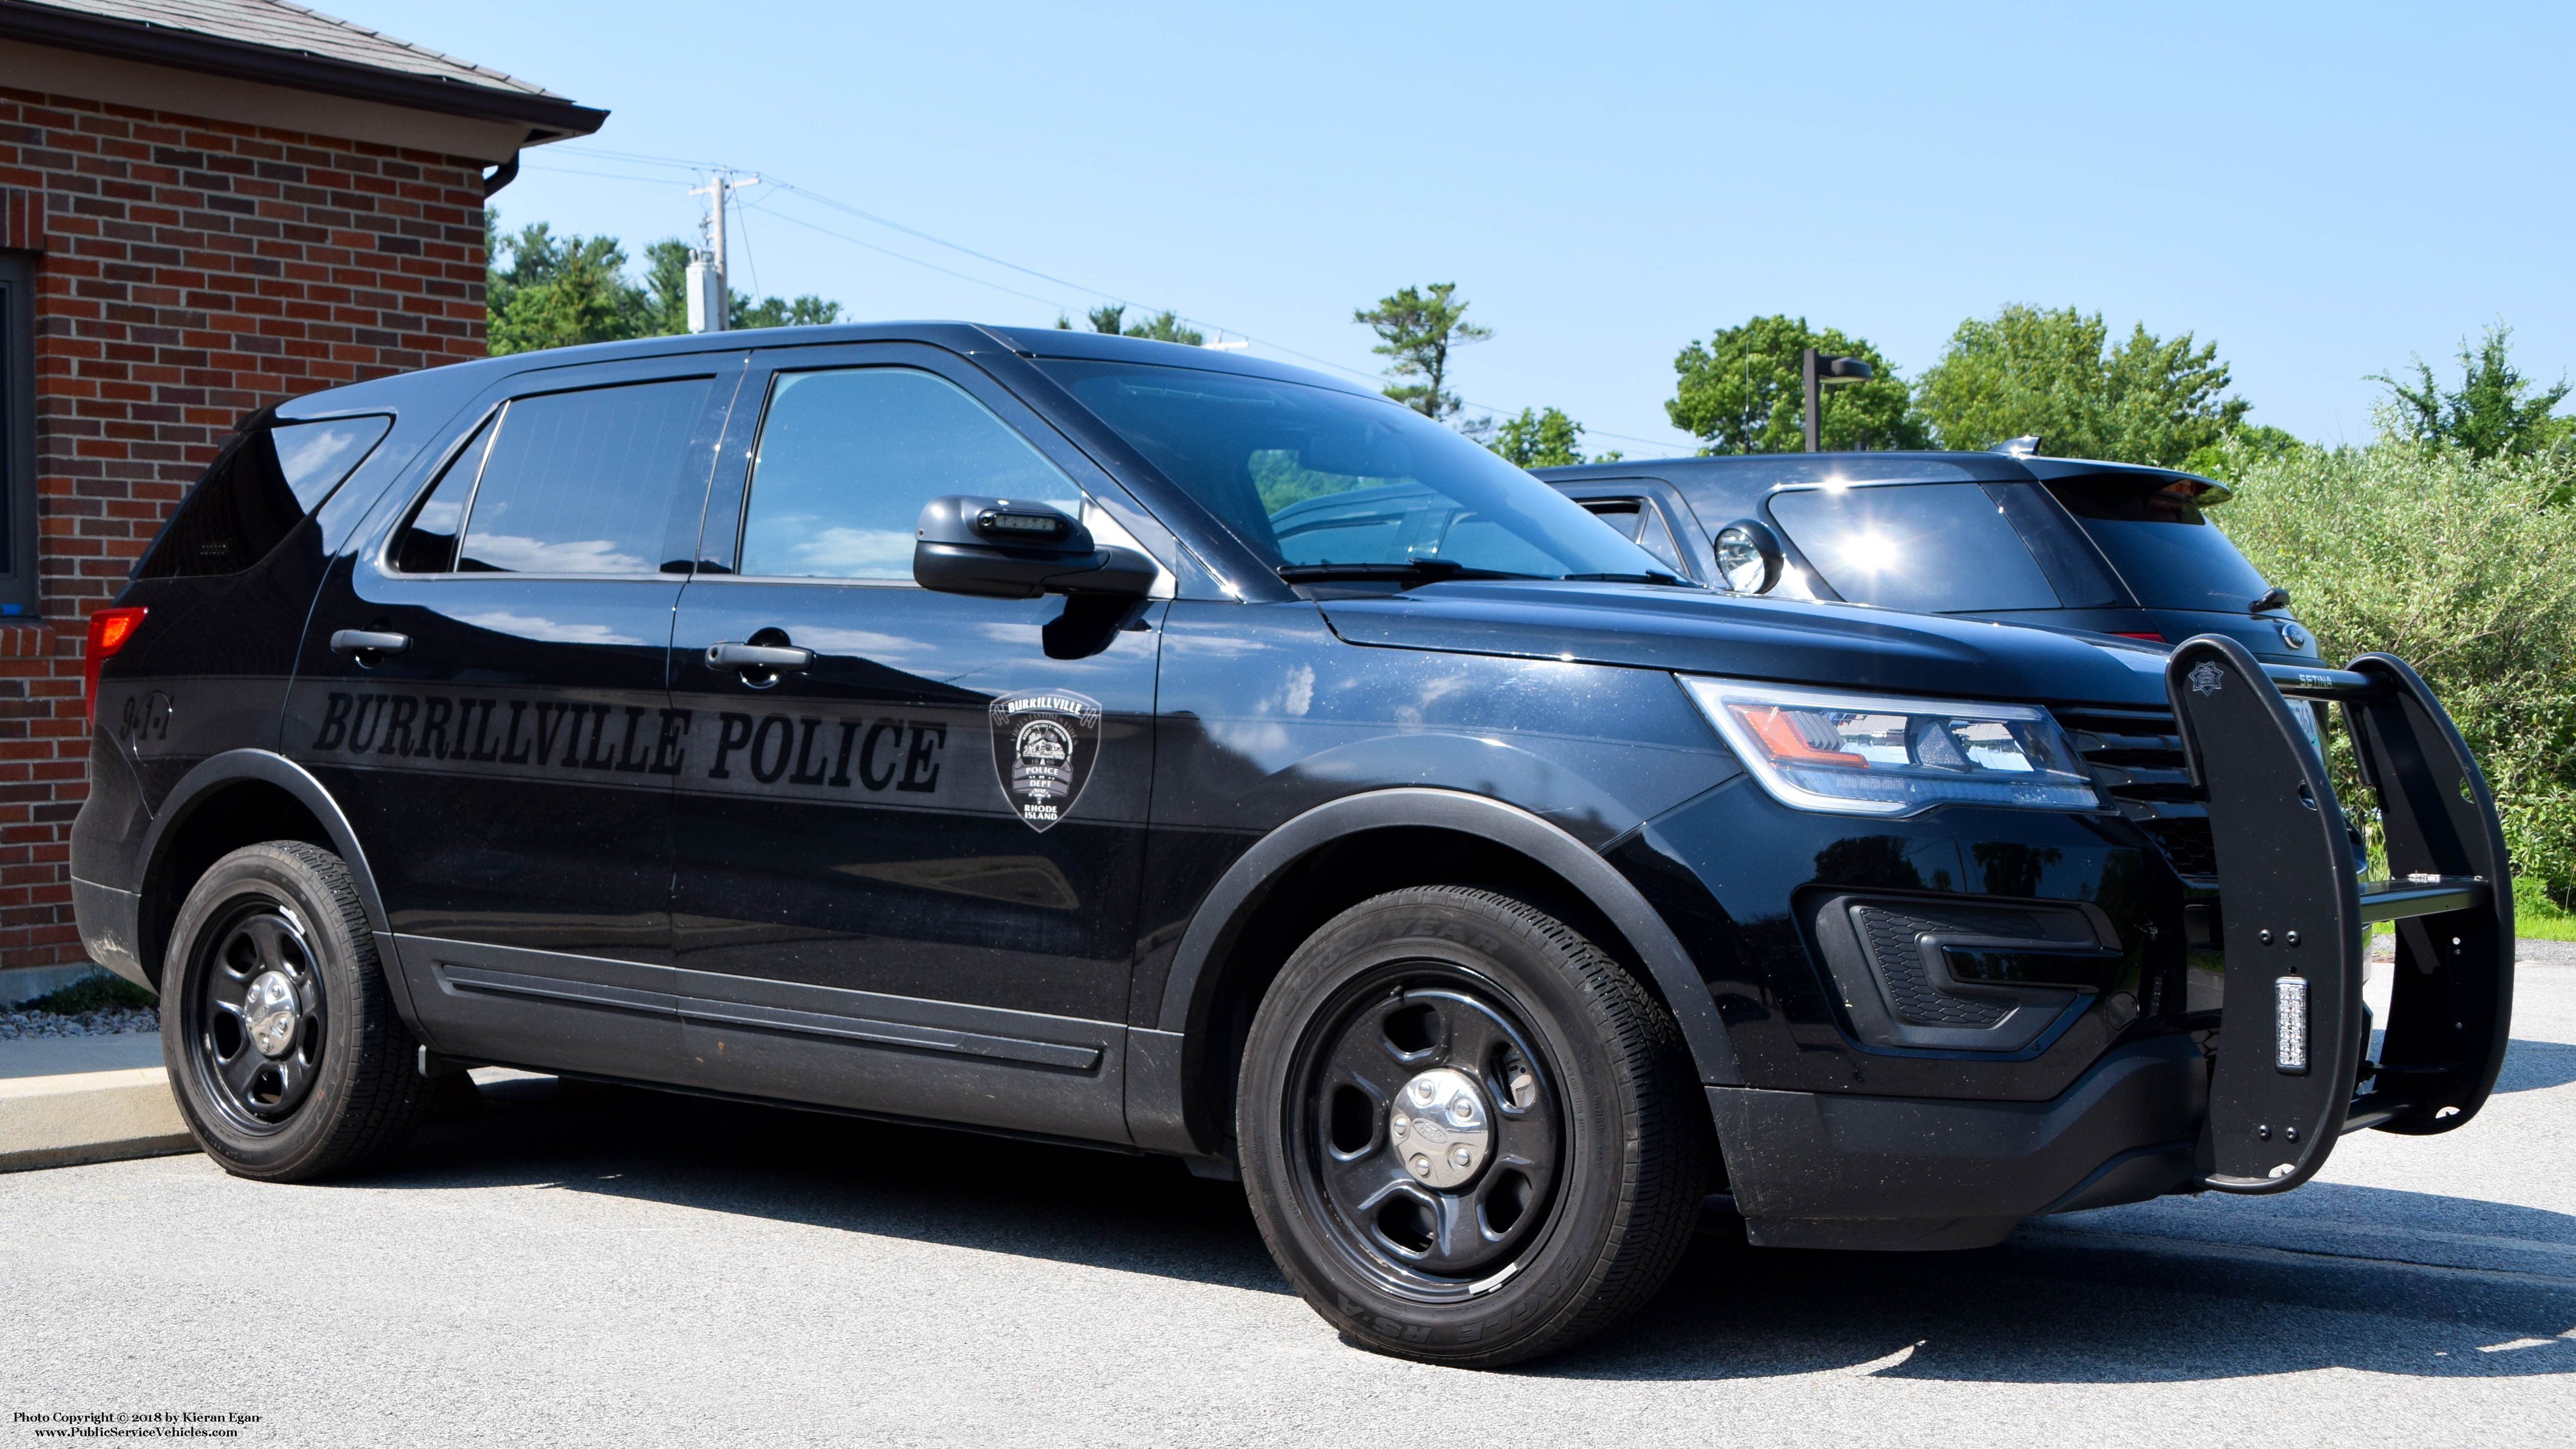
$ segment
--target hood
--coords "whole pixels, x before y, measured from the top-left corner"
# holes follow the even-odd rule
[[[2164,650],[2096,643],[2053,630],[1905,613],[1861,605],[1774,601],[1670,588],[1555,581],[1459,581],[1428,585],[1387,597],[1324,599],[1318,605],[1339,637],[1359,645],[1562,660],[1729,676],[1861,691],[2015,702],[2164,707]]]

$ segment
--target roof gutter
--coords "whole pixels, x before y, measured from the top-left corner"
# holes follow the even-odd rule
[[[342,61],[299,50],[283,50],[190,31],[63,10],[27,0],[0,0],[0,38],[167,66],[236,79],[479,120],[522,123],[529,128],[527,145],[595,134],[609,114],[549,95],[525,93]]]

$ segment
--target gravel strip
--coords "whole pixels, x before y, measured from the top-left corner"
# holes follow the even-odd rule
[[[107,1009],[70,1015],[28,1010],[0,1011],[0,1040],[94,1036],[157,1032],[161,1027],[156,1007]]]

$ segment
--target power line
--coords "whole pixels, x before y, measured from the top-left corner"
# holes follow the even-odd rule
[[[777,192],[791,193],[822,206],[987,263],[1126,307],[1172,314],[1177,320],[1247,340],[1264,348],[1375,384],[1383,377],[1279,344],[1204,318],[1138,304],[1125,296],[1036,270],[951,241],[765,173],[769,185]],[[754,201],[742,209],[766,209],[773,217],[883,255],[1056,309],[1068,316],[1076,307],[949,268],[821,226]],[[597,148],[558,145],[556,154],[695,170],[714,169],[717,164]],[[535,169],[660,185],[671,184],[661,179],[538,165]],[[1632,436],[1586,427],[1585,434],[1664,449],[1673,446],[1669,441]],[[1462,397],[1463,404],[1489,414],[1513,415],[1524,409],[1501,408]]]

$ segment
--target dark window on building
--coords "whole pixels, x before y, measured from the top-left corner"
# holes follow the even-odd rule
[[[923,506],[939,496],[972,493],[1050,502],[1079,515],[1082,497],[1076,485],[1000,418],[956,385],[925,370],[880,368],[781,373],[773,384],[746,507],[739,573],[755,576],[911,580],[915,531]]]
[[[480,437],[463,449],[412,516],[394,550],[394,568],[404,572],[505,572],[556,575],[628,575],[660,572],[669,561],[674,504],[684,481],[702,488],[710,459],[689,445],[709,402],[713,379],[694,378],[613,386],[513,399]]]
[[[138,578],[206,576],[236,573],[257,563],[352,473],[390,428],[391,420],[379,415],[310,422],[257,425],[235,436],[191,492],[137,571]]]
[[[0,616],[35,614],[38,610],[34,357],[35,288],[32,262],[21,256],[0,256]]]

